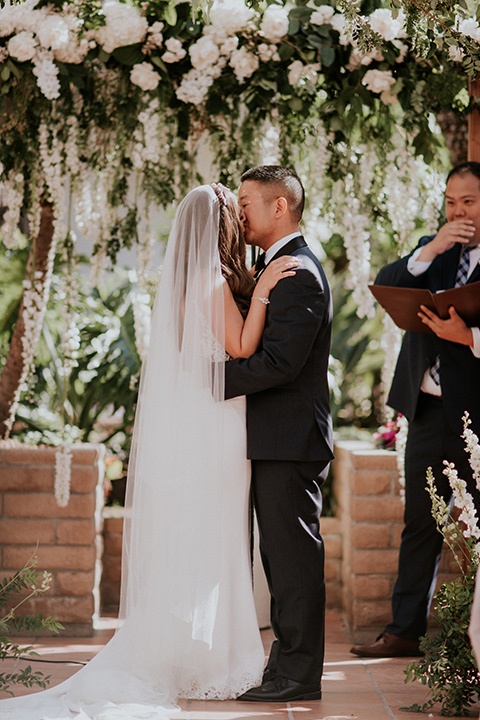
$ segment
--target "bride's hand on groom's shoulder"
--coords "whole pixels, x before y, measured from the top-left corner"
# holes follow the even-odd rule
[[[281,279],[287,277],[295,275],[296,270],[301,264],[301,259],[291,256],[282,256],[268,263],[264,271],[257,282],[255,294],[263,294],[268,297],[266,294],[270,292],[277,284]]]

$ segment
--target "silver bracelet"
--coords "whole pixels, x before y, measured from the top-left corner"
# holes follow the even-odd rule
[[[263,304],[265,305],[270,304],[270,300],[268,298],[264,297],[252,296],[252,300],[254,299],[259,300]]]

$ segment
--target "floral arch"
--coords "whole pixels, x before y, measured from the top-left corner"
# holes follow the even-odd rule
[[[480,30],[469,0],[454,11],[454,2],[354,0],[220,0],[191,2],[170,0],[0,0],[0,204],[4,209],[0,233],[8,252],[21,245],[20,220],[28,221],[30,256],[20,312],[0,381],[0,436],[8,436],[20,394],[30,371],[56,257],[74,263],[76,230],[94,241],[93,274],[115,258],[121,246],[137,245],[140,278],[147,270],[155,208],[172,206],[193,184],[219,179],[235,188],[243,168],[265,161],[293,165],[305,181],[309,202],[306,232],[313,241],[341,237],[349,263],[350,282],[359,315],[372,315],[373,305],[366,286],[372,269],[384,248],[403,247],[421,224],[436,225],[443,187],[436,169],[446,162],[438,122],[463,120],[471,106],[466,80],[480,68],[478,49]],[[199,160],[198,150],[207,142],[214,161],[207,169]],[[386,332],[386,343],[391,346],[392,329]]]

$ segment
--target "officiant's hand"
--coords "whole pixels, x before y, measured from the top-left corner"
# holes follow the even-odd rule
[[[454,220],[443,225],[433,239],[423,247],[417,259],[426,262],[432,261],[436,256],[442,254],[451,248],[457,242],[467,246],[476,234],[475,225],[473,221],[465,217],[464,219]]]
[[[265,269],[260,276],[255,287],[254,296],[261,296],[267,299],[270,292],[282,278],[295,275],[295,271],[301,264],[301,260],[292,256],[282,256],[268,263]]]
[[[472,330],[468,328],[463,320],[457,313],[453,305],[449,309],[449,318],[445,319],[441,319],[436,314],[426,307],[421,305],[422,312],[417,313],[420,318],[436,335],[442,339],[473,347],[474,341]]]

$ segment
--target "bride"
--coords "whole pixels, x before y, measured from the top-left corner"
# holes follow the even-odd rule
[[[262,335],[269,293],[282,277],[294,274],[298,261],[287,256],[270,263],[255,285],[245,263],[246,251],[235,197],[221,185],[204,186],[192,190],[179,205],[171,232],[154,307],[148,358],[143,365],[129,468],[124,535],[121,617],[124,621],[112,639],[83,669],[61,684],[43,692],[0,701],[1,720],[164,720],[173,714],[177,697],[221,700],[236,697],[261,681],[264,658],[252,594],[248,536],[249,463],[246,458],[245,398],[224,401],[224,363],[231,357],[246,357],[256,351]]]

